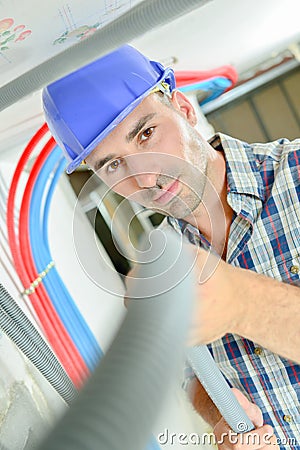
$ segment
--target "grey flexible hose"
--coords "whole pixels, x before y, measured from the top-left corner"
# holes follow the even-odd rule
[[[187,350],[187,356],[190,364],[195,374],[217,407],[219,411],[233,431],[237,433],[242,433],[250,431],[254,429],[254,426],[230,389],[222,374],[216,364],[211,354],[206,346],[197,346]]]
[[[194,283],[191,279],[190,269],[192,265],[190,254],[183,252],[178,255],[178,243],[174,236],[167,236],[168,244],[161,253],[163,239],[157,230],[151,233],[152,248],[141,252],[141,263],[138,267],[135,280],[129,280],[128,295],[131,299],[126,317],[111,347],[66,414],[39,449],[44,450],[140,450],[145,448],[150,436],[154,422],[174,374],[179,369],[184,353],[183,345],[185,340],[190,312],[189,303],[193,296],[192,290]]]
[[[45,342],[41,336],[22,310],[2,285],[0,283],[0,327],[28,358],[44,376],[47,380],[68,404],[72,402],[76,396],[77,392],[71,380],[58,360],[52,351]]]
[[[0,88],[0,111],[6,108],[19,100],[25,96],[34,92],[61,77],[96,59],[106,53],[154,28],[158,27],[187,13],[211,0],[144,0],[117,19],[103,27],[87,39],[83,40],[44,62]]]

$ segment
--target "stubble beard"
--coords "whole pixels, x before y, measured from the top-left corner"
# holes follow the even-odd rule
[[[184,142],[183,151],[184,159],[185,159],[183,175],[181,181],[183,185],[182,193],[171,202],[169,210],[172,216],[179,219],[185,219],[194,214],[201,204],[203,199],[207,178],[207,169],[208,157],[206,148],[207,142],[198,134],[196,130],[183,119],[180,116],[183,144]]]
[[[206,147],[207,143],[197,132],[194,128],[189,125],[186,121],[179,119],[181,123],[183,147],[183,153],[184,157],[183,166],[179,179],[183,188],[165,207],[159,208],[156,206],[152,208],[153,210],[178,219],[185,219],[194,214],[197,209],[201,205],[206,184],[207,178],[207,169],[208,155]],[[161,175],[157,181],[163,186],[176,179],[176,175]]]

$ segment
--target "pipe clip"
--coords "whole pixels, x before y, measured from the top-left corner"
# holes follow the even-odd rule
[[[55,265],[54,261],[50,261],[50,262],[43,271],[39,273],[37,278],[31,283],[29,287],[25,289],[22,293],[22,296],[29,295],[35,292],[36,287],[43,281],[43,279],[47,274]]]

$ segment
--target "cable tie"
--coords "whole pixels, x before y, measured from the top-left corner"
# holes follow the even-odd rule
[[[22,293],[22,296],[29,295],[35,292],[36,287],[43,281],[43,279],[48,273],[55,265],[54,261],[50,261],[50,262],[45,268],[42,272],[39,273],[37,278],[31,283],[29,287],[25,289]]]

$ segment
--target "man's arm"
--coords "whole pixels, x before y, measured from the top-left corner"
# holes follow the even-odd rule
[[[235,333],[247,338],[277,354],[294,361],[300,363],[300,337],[299,328],[300,306],[300,291],[298,287],[281,282],[249,270],[233,267],[210,253],[209,257],[204,250],[199,249],[196,264],[196,271],[200,276],[196,296],[195,309],[192,321],[189,343],[193,345],[209,343],[223,336],[227,333]]]
[[[300,337],[299,328],[300,306],[300,292],[299,288],[247,270],[242,270],[236,281],[242,283],[247,300],[244,306],[244,310],[239,321],[236,321],[235,332],[247,338],[284,357],[300,363]]]
[[[213,428],[222,417],[220,413],[202,385],[195,376],[188,384],[186,390],[189,398],[195,409],[204,420]]]

